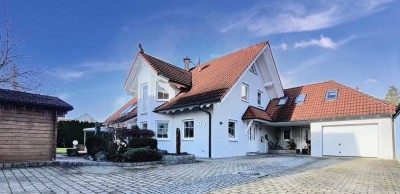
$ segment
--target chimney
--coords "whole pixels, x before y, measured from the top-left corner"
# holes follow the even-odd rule
[[[183,60],[184,64],[184,69],[188,71],[189,71],[189,65],[191,61],[189,57],[186,56]]]

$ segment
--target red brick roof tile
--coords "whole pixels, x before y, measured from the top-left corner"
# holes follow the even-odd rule
[[[115,123],[122,122],[128,120],[137,116],[137,108],[133,109],[131,112],[121,115],[122,112],[129,107],[133,105],[137,104],[137,98],[135,97],[123,106],[107,119],[104,123],[105,126]]]
[[[396,107],[385,101],[373,97],[341,84],[333,81],[319,83],[287,89],[284,90],[285,96],[287,96],[288,100],[286,104],[282,106],[277,106],[279,99],[273,99],[269,104],[266,111],[274,122],[296,121],[335,118],[339,118],[357,116],[375,115],[384,114],[394,114]],[[326,92],[330,90],[338,90],[338,97],[334,100],[325,100]],[[304,103],[299,104],[295,104],[295,98],[301,94],[307,95]]]
[[[147,54],[139,52],[139,56],[140,55],[149,63],[152,68],[157,74],[157,75],[161,75],[169,79],[169,81],[185,85],[186,86],[191,86],[192,84],[192,76],[190,72],[161,60]]]
[[[259,119],[267,121],[272,121],[272,120],[265,110],[260,109],[252,106],[249,106],[245,112],[242,117],[242,120],[253,119]]]
[[[200,65],[191,70],[192,80],[192,86],[188,91],[183,91],[171,100],[156,108],[155,111],[166,110],[210,102],[220,101],[237,81],[248,67],[256,58],[263,49],[267,46],[268,42],[266,41],[260,43],[213,60]]]

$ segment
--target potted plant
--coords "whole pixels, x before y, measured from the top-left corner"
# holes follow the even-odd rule
[[[297,146],[294,140],[295,139],[289,139],[291,140],[287,141],[287,147],[289,150],[293,150],[296,149],[296,145]]]

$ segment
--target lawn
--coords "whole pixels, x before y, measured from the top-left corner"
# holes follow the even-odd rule
[[[59,154],[66,154],[67,150],[67,148],[56,148],[56,153]]]

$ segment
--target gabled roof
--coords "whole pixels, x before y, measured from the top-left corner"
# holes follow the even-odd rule
[[[137,108],[133,109],[132,111],[122,115],[121,114],[123,111],[132,106],[137,104],[137,98],[135,97],[123,106],[107,119],[104,123],[106,126],[114,123],[123,122],[137,116]]]
[[[192,80],[192,86],[189,90],[183,91],[169,101],[156,108],[155,111],[165,110],[206,103],[211,102],[216,102],[221,100],[233,86],[248,67],[264,49],[269,42],[265,41],[260,43],[235,52],[200,65],[191,70]]]
[[[150,65],[157,75],[160,75],[165,77],[169,79],[169,81],[185,85],[186,86],[191,86],[192,84],[192,76],[190,72],[171,64],[144,53],[139,53],[139,55],[143,57]]]
[[[242,117],[242,120],[255,119],[259,119],[267,121],[272,121],[272,120],[265,110],[260,109],[252,106],[249,106],[245,112]]]
[[[274,122],[296,121],[335,118],[342,118],[356,116],[379,115],[394,115],[396,107],[390,103],[373,97],[334,81],[329,81],[320,83],[286,89],[284,90],[285,94],[288,98],[288,100],[286,104],[282,106],[277,106],[279,99],[273,99],[269,104],[266,111]],[[338,95],[337,99],[331,100],[326,100],[325,97],[328,90],[338,90]],[[306,96],[304,103],[299,104],[295,104],[295,98],[300,94],[305,94]]]
[[[0,105],[5,105],[26,106],[30,106],[44,108],[54,110],[65,111],[69,111],[73,110],[73,107],[69,104],[62,100],[57,97],[49,96],[45,95],[35,94],[23,92],[4,89],[0,89]]]

